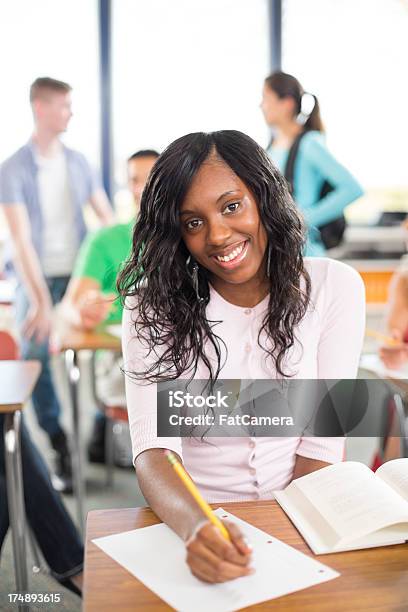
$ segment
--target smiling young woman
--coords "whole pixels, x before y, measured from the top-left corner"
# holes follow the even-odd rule
[[[189,134],[172,143],[157,161],[142,196],[140,215],[134,230],[132,253],[120,276],[118,286],[126,304],[123,321],[123,345],[129,417],[136,471],[142,491],[153,510],[187,542],[189,567],[197,577],[215,583],[250,573],[250,552],[237,528],[228,524],[232,543],[227,543],[203,517],[166,460],[162,448],[175,451],[208,502],[271,499],[273,490],[284,488],[293,478],[342,459],[345,440],[337,438],[222,438],[157,438],[156,431],[157,400],[155,383],[183,378],[207,379],[213,384],[217,379],[336,378],[352,378],[356,375],[364,328],[364,293],[361,279],[349,266],[324,258],[303,259],[304,227],[283,179],[260,147],[249,137],[237,131]]]

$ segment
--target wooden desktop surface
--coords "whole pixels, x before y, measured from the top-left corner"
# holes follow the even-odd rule
[[[408,611],[408,544],[380,548],[317,556],[318,560],[341,573],[340,577],[326,583],[251,607],[257,610],[316,612],[358,612],[373,610],[380,612]],[[88,515],[87,523],[85,561],[84,612],[105,612],[116,610],[122,612],[171,610],[169,606],[94,544],[92,539],[154,524],[160,522],[149,508],[91,511]],[[221,504],[223,508],[310,556],[315,557],[281,508],[274,501]]]
[[[41,366],[38,361],[0,361],[0,413],[14,412],[21,409],[24,403],[29,398],[40,373]]]
[[[86,350],[106,350],[121,351],[121,339],[109,333],[102,326],[93,331],[82,331],[70,326],[66,326],[58,330],[55,339],[55,347],[59,350],[66,350],[71,349],[75,351]]]

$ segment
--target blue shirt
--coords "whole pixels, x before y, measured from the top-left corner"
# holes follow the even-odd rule
[[[43,233],[43,219],[37,181],[38,168],[35,157],[34,142],[30,141],[0,165],[0,204],[5,205],[11,205],[19,203],[25,203],[31,226],[31,234],[34,247],[41,261],[42,255]],[[83,207],[100,184],[86,159],[82,154],[63,145],[63,150],[66,157],[71,195],[79,241],[82,242],[86,232],[86,228],[83,216]]]
[[[309,229],[308,244],[306,254],[316,256],[323,255],[325,251],[317,228],[340,217],[346,206],[362,195],[363,191],[360,185],[347,169],[336,160],[327,148],[323,133],[316,131],[309,131],[301,139],[294,169],[294,198],[302,212]],[[289,150],[277,148],[272,145],[267,151],[272,160],[281,172],[284,172]],[[323,198],[319,198],[324,181],[328,181],[334,189]]]

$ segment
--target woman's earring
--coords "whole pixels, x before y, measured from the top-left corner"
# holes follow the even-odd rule
[[[271,273],[271,250],[270,245],[268,245],[267,256],[267,261],[266,274],[268,278],[270,277]]]
[[[198,277],[199,271],[199,267],[198,263],[194,260],[191,273],[189,267],[192,260],[190,254],[186,261],[186,266],[187,272],[192,282],[192,284],[198,300],[200,303],[204,302],[205,298],[200,296],[199,291],[199,281]]]

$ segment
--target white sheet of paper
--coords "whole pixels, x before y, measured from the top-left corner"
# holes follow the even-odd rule
[[[381,378],[393,378],[397,380],[401,380],[408,379],[408,364],[399,369],[389,369],[385,367],[385,366],[377,354],[363,354],[360,361],[359,367],[367,370],[372,372]]]
[[[111,324],[113,325],[108,325],[106,328],[107,332],[113,336],[114,336],[120,339],[122,338],[122,328],[121,324]]]
[[[217,585],[206,584],[192,575],[185,561],[185,546],[181,539],[163,523],[93,540],[93,542],[171,606],[181,612],[209,612],[229,612],[303,589],[339,577],[339,573],[242,520],[219,508],[214,512],[220,517],[224,517],[238,524],[253,548],[253,560],[252,565],[256,571],[253,575]]]

